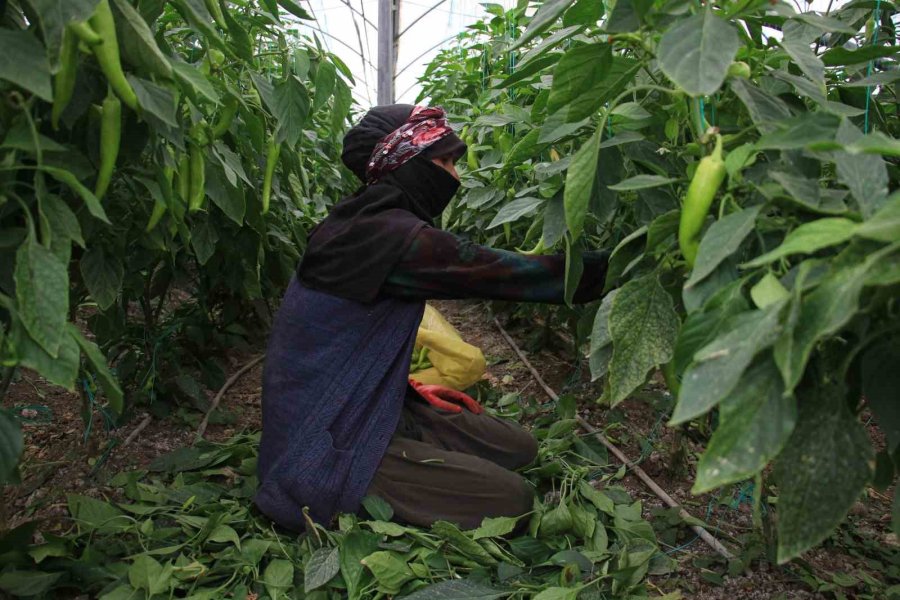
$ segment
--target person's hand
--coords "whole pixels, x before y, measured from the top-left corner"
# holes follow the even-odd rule
[[[462,392],[442,386],[436,385],[423,384],[410,378],[409,383],[423,399],[436,408],[453,413],[461,413],[464,407],[474,414],[479,414],[483,413],[483,407],[474,399]]]

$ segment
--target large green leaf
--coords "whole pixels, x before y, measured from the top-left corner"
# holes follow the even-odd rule
[[[32,7],[40,24],[49,59],[54,72],[57,68],[60,49],[62,45],[63,32],[66,25],[72,22],[80,22],[85,21],[92,15],[99,0],[28,0],[28,4]]]
[[[869,463],[872,457],[871,445],[866,430],[848,410],[845,389],[832,381],[819,383],[797,391],[800,404],[799,418],[795,429],[776,464],[775,479],[779,489],[778,516],[778,563],[785,563],[825,539],[842,520],[861,494],[871,475]]]
[[[619,290],[613,290],[605,296],[595,316],[590,340],[589,355],[589,365],[593,381],[607,374],[610,361],[612,357],[612,340],[609,330],[609,318],[614,300]]]
[[[200,265],[204,265],[212,256],[215,252],[217,244],[219,240],[219,235],[214,223],[208,218],[201,218],[196,220],[191,230],[191,244]]]
[[[14,277],[20,319],[31,338],[51,357],[57,358],[69,306],[69,283],[67,267],[48,249],[36,242],[30,236],[17,250]]]
[[[574,47],[564,55],[554,71],[553,84],[547,106],[548,114],[562,111],[564,123],[576,123],[596,113],[605,100],[600,93],[612,63],[611,45],[607,44],[593,44]]]
[[[377,550],[381,536],[357,529],[349,532],[340,543],[340,569],[342,577],[346,585],[350,600],[355,600],[359,598],[365,572],[361,560]]]
[[[274,600],[279,600],[288,597],[287,592],[293,587],[294,567],[290,561],[283,559],[273,559],[266,568],[263,574],[263,582],[270,597]]]
[[[169,562],[164,566],[148,554],[143,554],[136,557],[128,570],[129,583],[136,589],[145,591],[150,596],[163,593],[169,590],[172,579],[173,567]]]
[[[73,337],[93,368],[111,406],[117,413],[121,414],[124,408],[123,399],[123,393],[116,378],[109,369],[106,358],[94,342],[87,339],[75,325],[69,323],[67,326],[69,334]]]
[[[45,49],[35,35],[27,31],[15,31],[8,29],[0,28],[0,46],[3,50],[0,54],[0,80],[5,80],[19,86],[43,99],[48,101],[52,101],[52,92],[50,68]]]
[[[878,424],[886,438],[888,451],[893,454],[900,445],[900,402],[897,402],[897,393],[900,388],[900,342],[889,339],[869,348],[862,357],[863,392]]]
[[[551,53],[526,63],[523,67],[518,69],[495,87],[502,89],[508,88],[520,82],[535,76],[538,74],[543,74],[545,70],[559,62],[560,58],[560,53]]]
[[[482,582],[468,579],[451,579],[436,583],[420,589],[412,594],[403,597],[403,600],[494,600],[508,596],[510,592],[489,587]]]
[[[609,332],[613,342],[613,353],[609,366],[609,401],[613,406],[628,397],[644,381],[649,370],[671,360],[673,353],[679,325],[679,319],[674,309],[672,299],[655,276],[650,275],[629,281],[620,289],[613,302],[609,318]]]
[[[16,469],[23,447],[23,438],[20,426],[11,412],[0,408],[0,485],[12,482],[16,479]]]
[[[564,200],[567,227],[572,236],[573,240],[577,240],[581,234],[595,184],[595,176],[598,166],[599,147],[602,131],[597,131],[576,153],[567,173]]]
[[[834,159],[839,180],[849,188],[864,217],[868,217],[875,213],[887,198],[889,181],[887,168],[885,162],[881,157],[863,154],[852,154],[848,152],[840,151],[834,154]],[[836,140],[840,143],[847,145],[860,141],[864,136],[848,119],[844,119],[838,128]]]
[[[133,88],[142,109],[166,125],[172,127],[178,127],[176,112],[176,97],[172,90],[147,80],[136,77],[128,74],[128,80]]]
[[[565,276],[564,281],[564,300],[567,305],[571,306],[583,275],[584,269],[584,264],[582,250],[581,246],[573,242],[570,236],[566,236],[565,240],[566,244]]]
[[[12,569],[0,574],[0,589],[15,598],[33,597],[41,595],[50,590],[53,586],[65,573],[58,572],[23,571]]]
[[[535,214],[538,208],[543,204],[544,200],[540,198],[530,197],[518,198],[502,206],[493,219],[487,227],[489,229],[507,223],[515,221],[522,217]]]
[[[308,92],[298,78],[291,76],[286,80],[276,85],[273,91],[273,114],[278,122],[278,142],[286,142],[292,147],[296,144],[303,132],[303,127],[309,114],[310,104]]]
[[[684,374],[677,404],[670,422],[673,425],[685,422],[709,411],[734,390],[744,372],[757,354],[774,343],[779,332],[779,317],[783,304],[777,304],[766,309],[745,313],[734,319],[720,336],[699,350],[694,356],[691,364]]]
[[[826,336],[837,331],[856,314],[859,298],[865,279],[867,266],[862,265],[853,268],[840,270],[821,283],[812,293],[802,299],[796,324],[791,330],[786,331],[775,347],[775,357],[785,382],[788,391],[794,389],[800,381],[810,354],[815,344]]]
[[[895,193],[885,201],[883,206],[870,218],[860,225],[855,232],[857,236],[887,243],[893,242],[900,239],[900,193]]]
[[[124,276],[124,267],[119,257],[105,252],[101,246],[93,246],[83,255],[80,261],[80,271],[85,284],[89,292],[101,310],[106,310],[115,302],[121,289]]]
[[[322,547],[315,551],[309,558],[306,563],[304,573],[304,591],[308,593],[323,586],[336,576],[340,570],[340,553],[338,547]]]
[[[900,52],[900,48],[895,45],[885,46],[880,46],[868,45],[855,50],[852,50],[842,47],[831,48],[823,54],[822,59],[823,63],[827,66],[842,66],[858,64],[885,57],[892,56]]]
[[[515,49],[528,43],[556,22],[559,17],[572,5],[575,0],[547,0],[537,11],[531,19],[528,27],[525,32],[515,43],[511,49]]]
[[[818,219],[801,225],[789,233],[782,244],[773,250],[746,263],[744,267],[755,267],[767,264],[788,256],[796,254],[811,254],[825,248],[844,243],[853,237],[859,224],[849,219],[836,217]]]
[[[317,112],[328,100],[334,90],[336,79],[336,70],[334,64],[324,61],[319,64],[317,69],[315,81],[315,93],[312,108],[312,112]]]
[[[80,361],[80,355],[78,346],[74,338],[68,335],[61,336],[57,357],[52,357],[27,334],[19,319],[14,319],[11,334],[11,338],[16,349],[21,366],[35,371],[53,384],[72,391],[78,372]]]
[[[76,494],[68,494],[67,499],[68,508],[72,518],[81,531],[115,534],[128,529],[132,523],[132,518],[127,516],[119,509],[109,503],[93,498]]]
[[[630,191],[646,189],[668,185],[678,180],[675,178],[671,178],[650,174],[638,174],[612,185],[608,186],[610,190],[619,191]]]
[[[415,575],[406,562],[398,553],[389,551],[378,551],[368,556],[361,561],[372,573],[382,590],[389,594],[396,594],[407,581],[414,579]]]
[[[189,97],[199,102],[204,98],[210,102],[217,103],[220,101],[220,96],[210,81],[201,71],[194,66],[180,60],[172,59],[171,64],[175,78],[183,85],[182,89],[187,89]],[[193,95],[189,92],[193,91]]]
[[[756,219],[762,206],[756,206],[730,214],[712,224],[703,237],[700,244],[695,265],[690,277],[684,286],[689,288],[694,286],[708,276],[727,258],[736,252],[746,237],[754,230]]]
[[[777,129],[783,120],[791,116],[790,110],[784,101],[754,85],[741,79],[731,79],[730,87],[746,107],[752,119],[762,133]]]
[[[667,30],[660,41],[657,51],[657,58],[660,68],[666,76],[687,93],[693,96],[713,95],[720,88],[725,79],[728,69],[738,50],[739,40],[735,27],[715,15],[708,9],[691,17],[677,22]]]
[[[696,480],[691,492],[698,494],[752,477],[761,470],[779,453],[790,436],[796,422],[796,402],[792,395],[785,393],[782,378],[771,357],[767,357],[745,372],[732,393],[727,395],[720,405],[720,422],[698,464]]]
[[[168,59],[159,48],[147,23],[138,11],[128,0],[112,0],[111,5],[118,17],[117,22],[117,37],[124,55],[132,62],[144,68],[149,72],[161,77],[168,79],[172,77],[173,71]]]

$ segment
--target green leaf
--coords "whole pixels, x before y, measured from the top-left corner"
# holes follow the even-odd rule
[[[171,90],[147,80],[139,78],[129,74],[127,78],[137,96],[140,107],[145,111],[166,125],[175,128],[179,126],[176,114],[176,106],[177,98]]]
[[[173,569],[171,564],[162,565],[149,555],[143,554],[137,556],[128,570],[128,578],[130,583],[134,588],[144,590],[150,596],[167,592],[170,587]]]
[[[765,310],[756,310],[739,315],[719,337],[699,350],[693,357],[693,361],[683,376],[677,404],[670,422],[674,425],[685,422],[705,413],[714,407],[735,388],[745,370],[757,354],[774,343],[780,331],[779,320],[782,304],[776,304]]]
[[[313,112],[318,111],[328,100],[334,90],[336,79],[336,69],[331,62],[320,62],[316,73],[315,86],[315,92],[312,109]]]
[[[598,168],[599,147],[602,132],[598,130],[578,151],[575,155],[567,173],[564,197],[566,223],[573,241],[577,241],[583,230],[584,222],[596,181],[595,175]]]
[[[79,347],[72,336],[65,335],[61,336],[57,357],[52,357],[29,336],[22,325],[20,319],[14,319],[11,331],[11,338],[16,349],[21,366],[34,370],[52,383],[70,391],[74,391],[74,384],[78,373],[80,361]]]
[[[499,89],[506,89],[520,82],[528,79],[538,74],[543,74],[546,70],[559,62],[561,55],[558,53],[550,53],[530,61],[500,82],[495,87]]]
[[[583,480],[579,482],[579,493],[590,502],[599,510],[604,513],[611,516],[615,516],[615,505],[612,499],[602,491],[595,488],[587,481]]]
[[[593,382],[608,373],[609,363],[612,357],[612,339],[609,332],[609,316],[618,290],[614,290],[604,296],[603,300],[595,316],[590,340],[589,357],[589,365]]]
[[[548,538],[560,535],[571,531],[573,524],[573,519],[570,509],[565,501],[560,501],[556,507],[542,515],[540,523],[539,534],[542,538]]]
[[[660,68],[666,76],[687,93],[693,96],[713,95],[720,88],[725,79],[728,69],[736,54],[739,46],[739,41],[737,33],[732,25],[713,14],[712,10],[708,9],[686,19],[678,21],[665,32],[660,41],[657,51],[657,58]]]
[[[782,378],[771,357],[766,357],[763,361],[747,370],[731,394],[727,395],[720,405],[720,422],[699,462],[696,479],[691,493],[701,494],[722,486],[750,478],[762,470],[783,448],[795,426],[797,415],[796,400],[789,394],[785,394]]]
[[[727,258],[736,252],[744,240],[754,229],[757,217],[762,207],[756,206],[730,214],[713,223],[703,236],[699,248],[695,265],[690,277],[685,284],[686,289],[692,287],[707,277]]]
[[[474,539],[478,539],[504,536],[510,533],[515,529],[518,519],[510,517],[494,517],[496,518],[485,517],[482,521],[481,525],[476,529],[471,532]]]
[[[78,180],[76,176],[67,170],[53,167],[44,166],[39,169],[50,175],[58,181],[67,185],[82,198],[91,215],[107,224],[111,224],[98,198]]]
[[[370,528],[376,533],[393,537],[400,537],[410,532],[410,529],[394,522],[376,521],[368,521],[363,523]]]
[[[799,254],[811,254],[825,248],[844,243],[850,239],[855,234],[858,224],[850,219],[837,217],[833,218],[822,218],[801,225],[789,233],[782,244],[773,250],[754,259],[742,265],[745,269],[765,265],[790,255]]]
[[[0,48],[4,48],[0,56],[0,80],[6,80],[24,89],[49,102],[52,101],[52,92],[50,68],[47,58],[47,53],[37,37],[31,31],[15,31],[5,28],[0,28]]]
[[[274,106],[270,107],[278,123],[278,129],[277,142],[287,142],[290,147],[295,146],[303,133],[303,129],[309,112],[309,99],[308,92],[298,78],[292,76],[275,86],[272,94]]]
[[[871,216],[882,206],[888,195],[889,176],[884,159],[879,156],[873,156],[862,154],[853,154],[846,152],[840,151],[834,153],[834,158],[839,181],[848,187],[858,205],[863,216],[867,218]],[[848,119],[843,119],[838,129],[836,140],[840,143],[847,145],[860,141],[864,136]]]
[[[450,544],[459,552],[475,560],[482,561],[486,564],[493,565],[497,562],[482,546],[464,533],[455,525],[446,521],[436,521],[432,527],[432,532]]]
[[[420,589],[408,596],[404,596],[402,600],[494,600],[508,596],[510,592],[489,587],[478,581],[466,579],[451,579],[436,583]]]
[[[149,72],[166,79],[172,79],[173,71],[168,59],[159,48],[147,23],[136,8],[127,0],[112,0],[111,5],[119,17],[117,21],[117,38],[124,54],[128,60],[144,68]]]
[[[801,71],[814,82],[824,95],[825,87],[824,73],[825,67],[822,61],[812,50],[808,41],[786,34],[780,43],[781,46]]]
[[[668,185],[677,181],[677,178],[669,178],[657,175],[647,174],[640,174],[626,179],[608,187],[615,191],[629,191],[645,189]]]
[[[263,582],[269,595],[273,600],[277,600],[281,598],[287,598],[287,592],[293,587],[294,567],[290,561],[282,559],[273,559],[266,568],[263,574]]]
[[[232,543],[240,552],[241,546],[240,538],[236,530],[228,525],[224,524],[219,524],[209,535],[206,541],[218,543]]]
[[[900,445],[900,402],[897,402],[897,390],[900,390],[900,345],[894,340],[889,339],[869,348],[862,357],[862,373],[863,393],[879,427],[886,437],[888,452],[894,453]]]
[[[84,353],[95,372],[112,409],[120,415],[124,409],[123,393],[116,378],[109,369],[106,358],[95,343],[87,339],[75,325],[67,322],[67,329],[69,333]]]
[[[878,211],[856,229],[857,236],[887,243],[893,242],[900,239],[900,193],[894,193]]]
[[[825,65],[830,67],[851,65],[858,64],[885,57],[892,56],[900,52],[900,48],[894,45],[888,46],[878,46],[868,45],[856,50],[851,50],[841,47],[831,48],[822,55],[822,60]]]
[[[562,111],[564,123],[576,123],[595,114],[603,104],[605,100],[600,93],[612,63],[611,45],[607,44],[593,44],[578,46],[567,52],[560,60],[554,72],[553,83],[547,105],[548,114]]]
[[[182,89],[186,88],[190,88],[198,98],[202,97],[212,103],[217,104],[221,101],[221,97],[210,81],[201,71],[194,66],[180,60],[171,59],[171,67],[177,80],[181,83]]]
[[[757,307],[763,309],[771,305],[786,299],[790,297],[790,294],[772,273],[766,273],[761,280],[751,288],[750,294],[752,299]]]
[[[79,264],[82,277],[89,292],[101,310],[106,310],[115,302],[121,289],[124,275],[124,267],[118,256],[109,255],[99,246],[93,246],[84,253]]]
[[[511,50],[514,50],[526,44],[553,25],[564,12],[572,5],[575,0],[549,0],[543,3],[531,19],[525,33],[516,41]]]
[[[415,575],[408,565],[399,554],[389,551],[378,551],[368,556],[361,561],[363,565],[369,569],[380,585],[380,589],[389,594],[396,594],[407,581],[414,579]]]
[[[59,355],[61,340],[69,306],[69,283],[67,267],[49,250],[36,242],[30,236],[17,250],[14,274],[16,295],[20,319],[31,338],[54,359]]]
[[[604,10],[603,3],[595,0],[576,0],[573,6],[565,12],[562,26],[567,27],[575,25],[586,26],[595,26],[603,14]]]
[[[219,239],[218,230],[209,218],[198,218],[191,229],[191,245],[196,255],[200,265],[204,265],[212,256],[215,253],[216,245]]]
[[[378,550],[380,536],[375,534],[357,529],[349,532],[340,543],[340,571],[346,585],[350,600],[358,599],[366,569],[360,564],[362,559]]]
[[[279,5],[280,6],[298,18],[305,20],[312,20],[315,18],[311,15],[294,0],[277,0]]]
[[[788,391],[794,389],[802,377],[811,351],[819,340],[837,331],[856,314],[860,294],[865,281],[866,265],[860,265],[854,268],[841,270],[829,277],[811,293],[802,299],[796,324],[791,331],[787,331],[775,346],[775,358],[781,371]]]
[[[619,291],[612,305],[609,320],[609,329],[613,342],[613,353],[609,368],[609,401],[614,406],[626,398],[638,387],[643,384],[649,370],[671,360],[673,353],[679,325],[679,319],[674,309],[672,299],[654,275],[628,281]]]
[[[525,216],[535,214],[537,210],[544,202],[543,198],[529,197],[518,198],[502,206],[488,226],[487,230],[503,224],[515,221]]]
[[[131,519],[123,514],[121,510],[106,502],[85,496],[70,493],[67,497],[69,512],[81,531],[105,534],[113,534],[122,532],[131,526]]]
[[[757,150],[775,149],[787,150],[792,149],[802,149],[824,143],[833,143],[841,122],[840,118],[832,114],[820,111],[804,113],[793,118],[783,119],[778,123],[766,128],[766,133],[753,144]]]
[[[16,469],[23,447],[23,437],[19,424],[10,411],[0,409],[0,485],[13,482],[16,478]]]
[[[537,595],[533,597],[533,600],[575,600],[581,588],[550,587],[543,590]]]
[[[322,547],[315,551],[306,562],[304,573],[304,591],[307,593],[323,586],[334,578],[340,570],[340,553],[338,547]]]
[[[71,22],[79,22],[87,20],[93,13],[99,0],[67,0],[63,2],[56,0],[29,0],[28,5],[33,9],[40,24],[53,73],[58,69],[58,59],[61,46],[64,28]]]
[[[0,574],[0,589],[16,598],[38,596],[51,589],[54,585],[64,574],[63,572],[51,572],[29,571],[9,570]]]
[[[775,130],[786,119],[790,118],[792,113],[784,101],[754,85],[741,79],[731,79],[730,87],[746,107],[753,121],[761,132],[765,133]]]
[[[863,491],[871,475],[869,463],[872,457],[872,449],[866,430],[847,408],[846,390],[834,382],[821,381],[797,391],[800,404],[799,418],[795,429],[776,464],[775,477],[779,491],[777,532],[778,536],[778,563],[783,564],[825,539],[842,520]]]
[[[573,243],[570,237],[565,237],[566,245],[565,275],[564,284],[564,300],[567,305],[571,306],[584,272],[584,264],[581,247]]]
[[[376,520],[383,521],[389,521],[392,519],[394,512],[390,505],[380,497],[370,495],[363,498],[362,505],[370,516]]]

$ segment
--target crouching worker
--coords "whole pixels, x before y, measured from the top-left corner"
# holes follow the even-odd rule
[[[528,465],[536,456],[536,441],[517,425],[488,415],[468,396],[442,387],[411,385],[408,379],[411,353],[427,299],[473,298],[552,303],[563,303],[565,262],[563,256],[526,256],[475,245],[434,227],[433,220],[441,214],[460,186],[453,163],[466,153],[466,145],[452,132],[442,109],[395,105],[373,108],[345,137],[342,161],[364,184],[356,193],[335,205],[326,219],[311,232],[307,250],[278,312],[268,345],[263,382],[263,429],[258,467],[260,487],[254,501],[263,512],[280,525],[297,531],[304,529],[303,506],[315,521],[327,525],[338,512],[357,512],[365,495],[378,495],[392,505],[396,520],[423,527],[444,519],[466,528],[478,527],[484,517],[518,516],[532,510],[533,489],[515,470]],[[600,297],[607,265],[606,253],[586,253],[584,276],[574,299],[586,302]]]

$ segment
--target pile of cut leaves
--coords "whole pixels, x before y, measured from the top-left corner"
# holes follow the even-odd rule
[[[240,435],[222,444],[207,443],[174,451],[155,460],[147,469],[118,473],[110,483],[117,493],[105,500],[79,495],[68,496],[72,528],[63,536],[43,535],[43,543],[32,544],[34,524],[25,525],[0,538],[0,589],[17,597],[69,597],[76,592],[107,600],[163,598],[220,599],[306,598],[310,600],[399,598],[422,599],[507,598],[558,600],[648,597],[646,576],[673,571],[675,562],[659,549],[655,530],[642,516],[642,505],[615,483],[624,471],[608,463],[602,446],[574,434],[576,422],[557,413],[536,418],[535,433],[542,443],[538,461],[526,474],[536,485],[538,492],[525,535],[513,535],[519,520],[510,518],[486,518],[476,530],[463,531],[449,522],[438,522],[428,530],[393,523],[391,507],[378,497],[366,497],[361,515],[341,515],[332,531],[316,526],[299,536],[278,530],[254,509],[251,499],[257,486],[256,463],[259,434]]]

